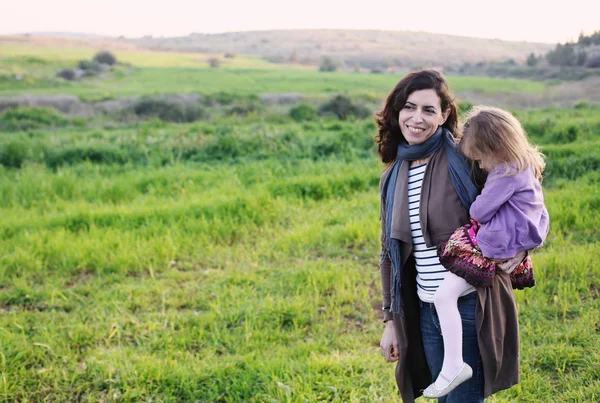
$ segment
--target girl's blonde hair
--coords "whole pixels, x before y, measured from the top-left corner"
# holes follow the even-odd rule
[[[458,146],[459,151],[469,159],[478,159],[490,161],[494,164],[509,163],[516,168],[519,173],[532,167],[538,180],[542,180],[542,173],[545,167],[544,155],[533,145],[529,141],[526,133],[518,120],[509,112],[499,108],[484,106],[476,106],[467,113],[461,140]]]

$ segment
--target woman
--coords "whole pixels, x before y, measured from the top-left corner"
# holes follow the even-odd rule
[[[396,368],[396,380],[403,402],[413,402],[442,370],[444,351],[439,322],[432,297],[447,272],[439,262],[435,248],[447,240],[457,228],[469,222],[469,208],[484,181],[483,177],[472,178],[475,171],[456,151],[455,141],[458,123],[457,108],[444,76],[433,70],[423,70],[410,73],[401,80],[389,95],[382,111],[377,114],[378,135],[375,139],[382,161],[389,165],[380,178],[382,246],[380,268],[385,328],[380,345],[384,356],[388,362],[398,361]],[[459,300],[463,332],[463,358],[472,369],[471,378],[453,390],[453,380],[449,378],[446,393],[438,402],[455,403],[482,402],[485,397],[519,382],[519,348],[517,315],[509,276],[502,273],[494,279],[493,287],[468,289]]]

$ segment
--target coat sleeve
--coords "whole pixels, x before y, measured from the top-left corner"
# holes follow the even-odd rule
[[[470,207],[470,216],[480,223],[485,224],[493,217],[501,206],[508,201],[515,191],[515,180],[514,176],[496,176],[488,178],[482,191]]]

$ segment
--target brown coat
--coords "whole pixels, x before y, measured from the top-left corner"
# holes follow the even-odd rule
[[[416,280],[416,270],[412,256],[412,240],[408,215],[408,176],[409,162],[404,160],[399,171],[392,217],[392,237],[401,241],[401,252],[403,263],[401,278],[404,315],[395,315],[385,312],[384,320],[393,319],[399,343],[399,358],[396,368],[396,380],[403,402],[413,402],[433,380],[426,362],[421,338]],[[519,383],[519,342],[518,319],[510,278],[505,272],[498,271],[491,288],[477,288],[476,323],[478,342],[484,370],[484,397]],[[446,242],[455,229],[469,222],[468,213],[461,203],[451,182],[445,153],[441,150],[431,155],[423,178],[420,209],[427,214],[421,214],[421,226],[427,247]],[[391,306],[391,261],[382,254],[380,264],[383,301],[384,306]],[[381,215],[382,235],[385,228],[385,216],[382,205]],[[389,168],[381,176],[380,189],[389,173]]]

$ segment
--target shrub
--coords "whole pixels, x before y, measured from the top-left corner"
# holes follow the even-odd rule
[[[553,130],[546,139],[549,143],[564,144],[571,143],[577,140],[580,130],[578,126],[572,125],[564,127],[558,127]]]
[[[327,126],[326,129],[329,131],[339,131],[343,130],[344,126],[341,123],[337,122]]]
[[[61,70],[57,73],[57,77],[59,77],[68,81],[74,81],[79,79],[81,75],[79,74],[78,73],[75,69],[68,68],[66,69]]]
[[[472,103],[468,101],[459,101],[457,107],[458,105],[458,110],[459,114],[463,114],[470,110],[474,106],[473,103]]]
[[[231,105],[234,101],[236,99],[234,94],[230,93],[220,92],[206,96],[204,101],[207,106],[218,104],[223,105]]]
[[[202,159],[209,160],[225,160],[234,159],[241,155],[248,155],[248,151],[243,148],[240,144],[239,138],[232,136],[220,136],[211,139],[198,154],[197,159],[202,160]],[[188,158],[195,160],[184,153],[183,158]]]
[[[76,114],[86,108],[86,106],[77,96],[69,95],[44,95],[22,94],[24,95],[12,96],[0,96],[0,112],[17,107],[44,107],[59,111],[66,114]]]
[[[88,123],[88,120],[85,118],[80,117],[77,117],[70,119],[70,124],[75,127],[80,128],[86,127]]]
[[[311,145],[311,155],[314,160],[317,160],[323,158],[328,158],[334,155],[337,156],[343,156],[351,154],[351,145],[340,136],[335,133],[327,133],[329,134],[324,134],[315,139]]]
[[[0,165],[10,168],[20,168],[28,157],[29,153],[29,149],[28,145],[24,142],[19,140],[14,140],[0,146]]]
[[[298,105],[291,109],[289,113],[290,117],[294,120],[298,122],[312,120],[316,118],[317,114],[316,110],[312,106],[308,104],[303,103],[303,104]]]
[[[259,95],[258,98],[262,103],[272,105],[296,104],[302,100],[302,95],[294,92],[288,93],[264,93]]]
[[[23,131],[46,126],[59,127],[65,126],[69,124],[69,120],[54,109],[39,107],[19,107],[17,108],[9,109],[0,115],[0,129],[11,131]]]
[[[105,69],[102,64],[96,61],[87,61],[83,60],[78,63],[78,68],[84,71],[84,75],[88,76],[95,75],[102,73]]]
[[[527,134],[531,136],[535,136],[542,137],[552,129],[556,125],[555,121],[549,118],[547,118],[540,122],[524,122],[523,127]]]
[[[336,71],[337,67],[336,63],[330,57],[326,56],[324,56],[320,65],[319,70],[320,71],[327,72],[331,72]]]
[[[600,68],[600,55],[595,55],[586,59],[585,64],[584,62],[584,67],[589,68]]]
[[[209,58],[208,61],[209,66],[213,68],[216,68],[220,66],[221,62],[218,58],[216,58],[212,57],[214,58]]]
[[[126,150],[123,150],[113,145],[101,144],[103,145],[86,146],[72,147],[50,152],[46,156],[46,165],[51,168],[56,168],[65,165],[71,165],[87,161],[98,164],[126,164],[131,158]]]
[[[134,111],[136,115],[143,117],[155,116],[164,121],[175,122],[179,123],[196,121],[207,117],[207,113],[201,107],[198,103],[193,103],[166,99],[160,96],[147,96],[139,100],[134,106]]]
[[[366,107],[352,103],[351,99],[345,96],[338,95],[321,106],[318,111],[319,115],[334,115],[343,120],[351,116],[354,116],[361,119],[365,118],[371,115],[371,112]]]
[[[94,56],[93,60],[98,63],[101,63],[113,66],[117,61],[116,57],[111,53],[107,51],[100,51]]]
[[[238,100],[235,105],[230,109],[230,113],[240,116],[246,116],[250,114],[254,114],[258,113],[263,110],[263,105],[259,102],[255,100],[250,99]]]

